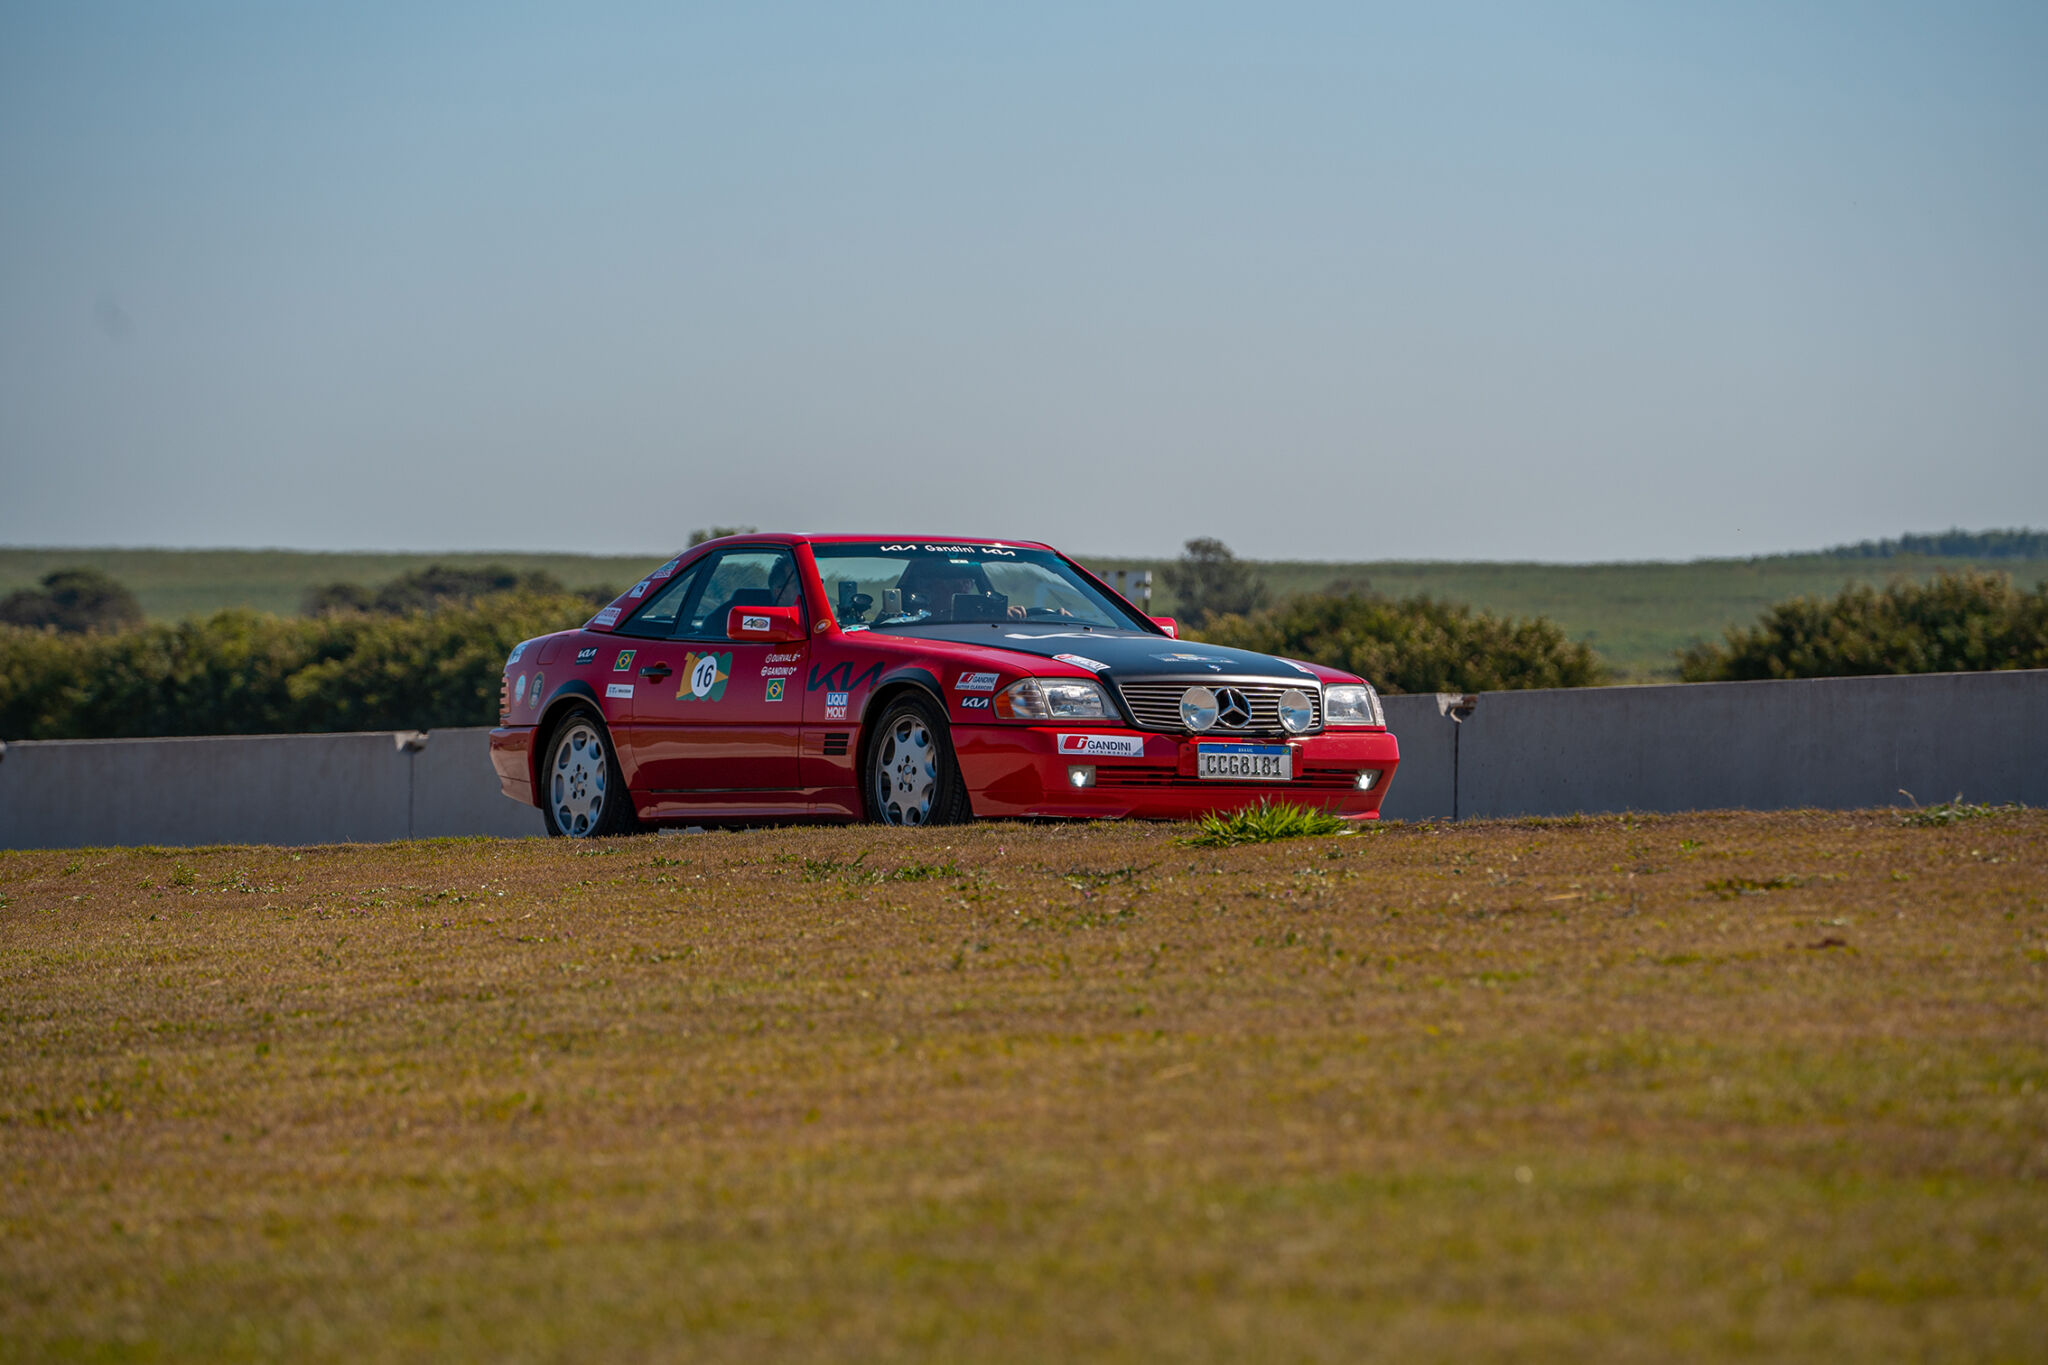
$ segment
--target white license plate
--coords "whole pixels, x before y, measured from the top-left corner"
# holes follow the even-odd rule
[[[1287,745],[1221,745],[1199,744],[1197,748],[1198,778],[1232,781],[1268,781],[1283,782],[1291,780],[1291,751]]]

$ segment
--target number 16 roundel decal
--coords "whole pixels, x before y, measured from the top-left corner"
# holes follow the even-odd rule
[[[677,696],[679,700],[693,700],[716,701],[722,699],[731,672],[732,656],[731,652],[698,654],[693,652],[686,655]]]

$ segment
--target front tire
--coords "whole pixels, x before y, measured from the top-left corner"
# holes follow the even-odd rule
[[[904,696],[886,707],[869,743],[864,786],[869,820],[900,826],[959,823],[972,819],[972,810],[945,725],[928,702],[916,696]]]
[[[600,716],[585,706],[577,706],[564,713],[549,735],[539,776],[539,792],[546,830],[551,837],[594,838],[630,832],[636,824],[630,798],[619,769],[616,754]]]

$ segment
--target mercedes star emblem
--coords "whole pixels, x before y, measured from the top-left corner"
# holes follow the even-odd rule
[[[1244,728],[1251,723],[1251,711],[1248,699],[1241,690],[1226,687],[1217,690],[1218,724],[1230,728]]]

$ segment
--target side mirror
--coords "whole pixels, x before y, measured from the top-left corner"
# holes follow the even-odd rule
[[[805,639],[805,631],[799,607],[737,606],[728,610],[727,638],[737,641],[762,642],[789,642]]]
[[[1153,616],[1148,618],[1156,625],[1160,627],[1169,638],[1178,638],[1176,618],[1159,616]]]

